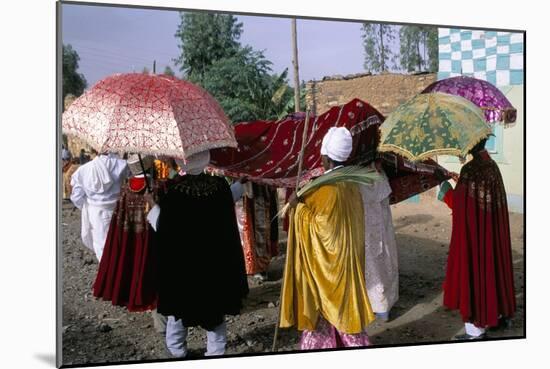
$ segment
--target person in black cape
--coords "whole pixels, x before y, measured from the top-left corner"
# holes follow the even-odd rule
[[[157,309],[159,313],[168,317],[166,332],[166,345],[172,356],[185,357],[187,353],[186,337],[188,327],[199,326],[207,330],[207,356],[224,354],[226,342],[225,315],[236,315],[240,313],[243,298],[248,295],[248,286],[241,243],[234,208],[234,195],[228,183],[224,178],[204,174],[203,171],[210,159],[209,151],[205,151],[189,157],[186,163],[179,164],[185,174],[172,181],[165,195],[155,204],[151,197],[147,197],[152,209],[146,217],[156,231],[158,250],[158,300]]]

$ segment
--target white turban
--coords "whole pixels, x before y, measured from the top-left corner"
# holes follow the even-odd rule
[[[194,154],[187,158],[186,163],[179,159],[176,159],[176,163],[180,166],[181,170],[182,170],[188,174],[195,175],[201,174],[209,163],[210,161],[210,154],[208,150]]]
[[[326,155],[331,159],[338,162],[342,162],[346,161],[351,153],[352,149],[352,137],[350,131],[344,127],[331,127],[324,137],[322,141],[321,151],[321,155]]]

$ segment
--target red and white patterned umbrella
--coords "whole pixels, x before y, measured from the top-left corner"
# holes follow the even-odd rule
[[[218,102],[203,89],[187,81],[164,75],[153,75],[133,73],[114,75],[103,79],[77,99],[62,116],[62,129],[64,133],[76,136],[84,140],[99,152],[131,152],[162,156],[170,156],[184,159],[198,152],[209,149],[224,147],[237,147],[233,128]]]

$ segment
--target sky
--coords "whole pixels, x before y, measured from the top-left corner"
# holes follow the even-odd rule
[[[114,73],[141,72],[145,66],[151,71],[155,59],[157,73],[161,73],[168,64],[180,76],[182,75],[171,60],[179,56],[178,41],[174,36],[180,21],[178,11],[141,9],[62,4],[62,39],[64,44],[71,44],[80,56],[79,72],[85,75],[89,87],[105,77]],[[344,75],[363,72],[364,52],[361,35],[361,23],[317,20],[309,20],[297,19],[299,74],[300,80],[310,81],[337,74]],[[291,22],[289,18],[250,16],[237,16],[238,20],[243,23],[243,32],[240,39],[242,45],[250,45],[256,50],[263,50],[265,57],[273,63],[272,68],[274,72],[281,73],[285,68],[289,69],[289,81],[293,81],[291,34]]]

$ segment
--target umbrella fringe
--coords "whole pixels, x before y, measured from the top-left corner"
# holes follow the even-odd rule
[[[488,126],[487,129],[481,131],[473,137],[471,141],[462,150],[455,148],[446,148],[430,150],[416,156],[404,148],[391,144],[381,144],[378,148],[378,152],[392,152],[400,155],[411,161],[423,161],[433,156],[440,155],[465,156],[476,145],[482,140],[488,137],[492,132]]]
[[[107,151],[121,154],[124,153],[137,153],[146,155],[171,157],[184,159],[202,151],[226,147],[231,147],[236,148],[237,146],[236,141],[229,139],[213,143],[205,143],[201,145],[198,145],[184,153],[180,150],[153,150],[127,146],[123,148],[106,148],[102,145],[96,142],[90,141],[85,134],[71,130],[63,130],[63,133],[76,137],[84,141],[99,152],[103,152]]]

